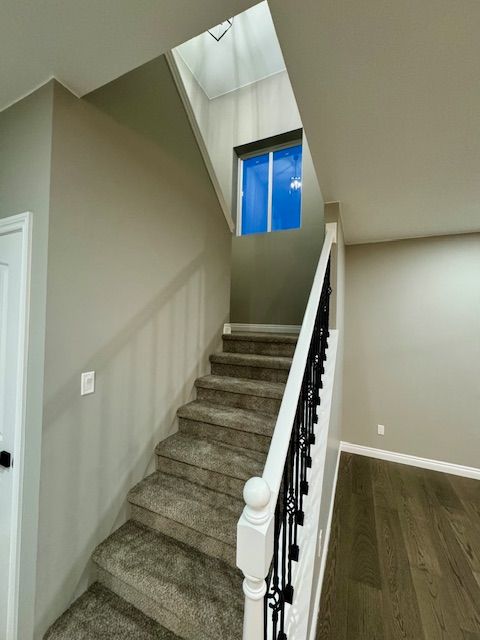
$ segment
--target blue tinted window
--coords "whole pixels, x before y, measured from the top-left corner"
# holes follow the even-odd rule
[[[268,188],[269,166],[269,153],[260,155],[243,160],[242,195],[242,227],[241,231],[242,235],[256,233],[266,232],[268,229]]]
[[[246,158],[242,162],[241,226],[240,232],[242,235],[299,228],[301,224],[302,160],[302,144],[296,145]]]
[[[302,144],[273,152],[273,182],[272,205],[272,231],[300,228],[301,210],[302,172]]]

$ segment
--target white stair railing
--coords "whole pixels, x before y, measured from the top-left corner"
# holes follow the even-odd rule
[[[245,507],[237,527],[237,565],[244,574],[243,588],[245,597],[243,640],[287,640],[287,628],[291,627],[289,612],[294,609],[295,594],[298,589],[295,580],[296,569],[302,550],[299,545],[306,516],[304,506],[312,501],[312,494],[307,498],[313,460],[322,467],[325,457],[315,455],[315,443],[320,436],[317,411],[325,374],[325,363],[332,350],[328,348],[329,326],[330,260],[332,245],[336,242],[337,224],[331,223],[327,225],[325,238],[300,332],[262,477],[252,478],[246,483],[244,490]],[[317,476],[323,477],[323,469],[315,469]],[[315,482],[316,491],[321,491],[321,483]],[[300,635],[289,632],[289,640]]]

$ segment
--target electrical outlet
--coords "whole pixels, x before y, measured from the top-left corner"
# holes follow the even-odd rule
[[[94,393],[95,389],[95,374],[94,370],[89,372],[85,372],[81,374],[81,396],[82,396]]]
[[[379,423],[377,427],[378,435],[384,436],[385,434],[385,426],[380,424]]]

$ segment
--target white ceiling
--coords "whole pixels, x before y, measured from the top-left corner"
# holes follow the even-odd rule
[[[209,98],[214,98],[284,70],[285,65],[267,2],[262,2],[234,18],[232,27],[218,43],[207,31],[180,46],[176,49]]]
[[[55,76],[78,96],[83,95],[157,56],[214,25],[252,6],[256,0],[105,0],[0,0],[0,111]]]
[[[302,11],[296,11],[298,3],[270,0],[270,6],[325,199],[342,201],[347,241],[356,242],[475,231],[480,231],[480,6],[479,0],[363,0],[302,0]]]

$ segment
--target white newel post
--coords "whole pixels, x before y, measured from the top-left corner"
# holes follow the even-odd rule
[[[263,478],[255,477],[246,482],[243,494],[246,505],[237,526],[237,565],[242,571],[245,577],[243,584],[245,598],[243,640],[263,640],[264,630],[264,598],[266,591],[265,579],[268,573],[273,556],[274,508],[271,503],[272,495],[269,486]]]

